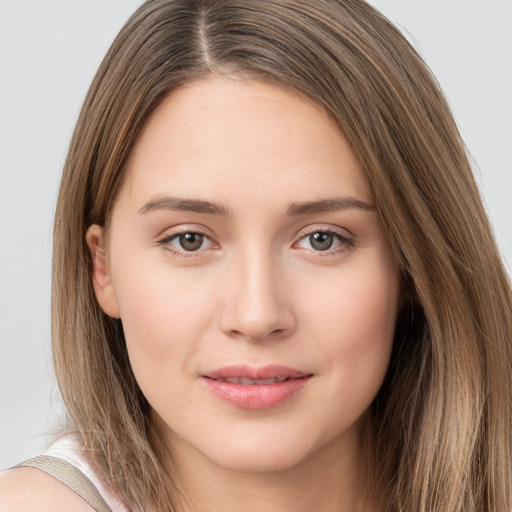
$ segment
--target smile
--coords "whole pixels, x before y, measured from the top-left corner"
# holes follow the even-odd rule
[[[271,365],[260,368],[254,368],[243,365],[222,368],[201,376],[207,388],[219,398],[239,408],[257,410],[272,408],[292,399],[297,393],[303,389],[313,375],[283,366],[277,365]]]

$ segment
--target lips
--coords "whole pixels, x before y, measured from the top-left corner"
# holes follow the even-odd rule
[[[285,377],[277,377],[266,379],[253,379],[245,377],[233,377],[231,378],[218,378],[213,380],[221,382],[225,382],[233,384],[248,385],[268,385],[283,382],[288,379]]]
[[[295,369],[279,365],[272,365],[256,368],[245,365],[225,367],[202,375],[203,380],[208,389],[221,399],[241,408],[250,409],[265,409],[277,406],[293,398],[308,382],[312,375]]]

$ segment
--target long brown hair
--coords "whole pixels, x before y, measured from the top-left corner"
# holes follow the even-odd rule
[[[385,382],[372,407],[372,465],[383,487],[379,491],[382,510],[410,512],[503,511],[511,509],[512,357],[512,302],[510,285],[499,256],[462,141],[444,98],[426,65],[395,27],[363,0],[149,0],[140,7],[115,39],[92,84],[76,127],[63,173],[55,221],[53,276],[53,350],[58,381],[73,426],[91,457],[126,504],[146,510],[169,510],[178,498],[170,476],[164,471],[147,403],[134,378],[128,360],[121,323],[103,314],[95,299],[91,280],[92,262],[84,239],[87,228],[95,222],[106,227],[130,151],[146,119],[173,89],[213,73],[250,77],[290,88],[313,99],[334,120],[356,156],[374,194],[377,207],[402,273],[403,306],[398,318],[392,360]]]

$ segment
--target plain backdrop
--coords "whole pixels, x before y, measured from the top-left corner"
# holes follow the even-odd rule
[[[0,0],[0,468],[5,468],[40,451],[47,443],[48,435],[58,427],[62,409],[52,373],[50,346],[50,280],[52,219],[59,177],[73,128],[85,93],[102,58],[118,30],[141,0]],[[512,259],[512,0],[372,0],[373,4],[399,26],[424,57],[445,91],[471,155],[476,175],[504,257],[510,270]]]

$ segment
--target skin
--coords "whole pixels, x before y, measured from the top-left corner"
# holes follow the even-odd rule
[[[84,501],[81,497],[58,480],[38,469],[23,467],[0,473],[0,512],[39,512],[43,511],[54,512],[94,512],[93,508]]]
[[[134,146],[106,234],[95,224],[86,235],[95,262],[94,285],[99,304],[108,315],[122,319],[129,356],[137,380],[154,411],[154,420],[176,464],[178,484],[188,498],[190,510],[260,510],[263,501],[266,511],[357,510],[360,506],[356,468],[362,457],[360,435],[366,412],[380,386],[388,366],[399,299],[398,270],[374,205],[374,200],[355,159],[338,129],[314,103],[290,91],[255,81],[214,77],[175,90],[154,112]],[[284,402],[267,410],[247,410],[222,400],[206,388],[202,374],[237,363],[259,367],[271,364],[285,365],[312,375],[303,389]],[[209,201],[218,211],[188,211],[164,198]],[[204,234],[199,250],[192,251],[180,244],[179,233]],[[343,198],[341,204],[323,204],[325,210],[297,208],[301,204]],[[322,232],[333,245],[322,251],[310,235]]]

